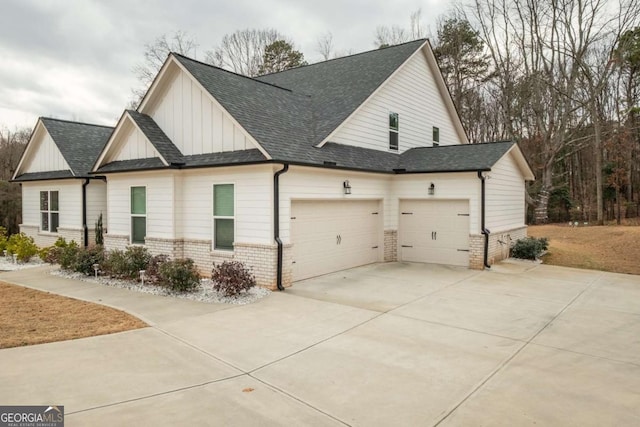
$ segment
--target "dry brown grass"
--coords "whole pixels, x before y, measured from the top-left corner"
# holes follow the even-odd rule
[[[144,322],[124,312],[97,304],[78,300],[49,293],[0,282],[0,348],[6,348],[60,341],[113,333],[146,327]]]
[[[529,226],[529,235],[533,237],[549,237],[549,253],[542,259],[546,264],[633,274],[640,274],[640,226],[618,226],[614,225],[570,227],[566,225],[553,224],[551,225]]]

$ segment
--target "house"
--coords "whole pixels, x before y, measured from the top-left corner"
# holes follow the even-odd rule
[[[193,258],[200,269],[208,273],[213,263],[236,259],[252,267],[259,285],[282,289],[295,281],[369,263],[391,261],[438,263],[481,268],[507,256],[510,243],[525,236],[525,181],[535,179],[519,147],[513,141],[470,145],[427,40],[416,41],[253,78],[246,77],[173,53],[169,56],[137,109],[124,112],[93,165],[91,175],[106,177],[107,231],[104,245],[110,249],[143,244],[151,253]]]
[[[43,247],[53,245],[59,237],[85,245],[95,241],[95,225],[100,215],[106,216],[106,183],[104,179],[89,173],[114,128],[49,118],[39,118],[15,172],[12,180],[22,185],[22,223],[19,230],[33,237],[37,245]]]

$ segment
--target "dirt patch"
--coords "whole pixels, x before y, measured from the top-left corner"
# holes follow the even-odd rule
[[[0,341],[0,348],[7,348],[67,340],[119,332],[146,327],[144,322],[122,311],[96,304],[82,301],[49,293],[0,282]]]
[[[544,263],[554,265],[590,269],[595,269],[613,272],[636,274],[640,275],[640,226],[589,226],[571,227],[567,225],[552,224],[554,225],[531,226],[527,229],[531,237],[549,237],[549,252],[543,259]]]

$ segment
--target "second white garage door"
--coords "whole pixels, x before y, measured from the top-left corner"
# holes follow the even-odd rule
[[[405,200],[400,203],[399,243],[400,251],[400,259],[404,261],[469,266],[469,202],[465,200],[449,200],[445,201],[427,200]]]
[[[293,260],[293,280],[295,281],[328,273],[371,263],[378,262],[381,221],[378,201],[293,201],[291,209],[291,236]]]

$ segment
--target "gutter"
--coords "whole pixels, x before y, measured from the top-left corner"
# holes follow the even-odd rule
[[[284,291],[285,289],[282,283],[283,269],[283,244],[280,238],[280,220],[279,216],[280,212],[279,185],[279,177],[288,171],[289,167],[289,163],[284,163],[283,168],[274,174],[274,205],[273,209],[274,219],[274,239],[277,245],[277,289],[280,291]]]
[[[484,237],[484,245],[483,264],[485,268],[492,268],[488,263],[488,253],[489,239],[490,231],[486,228],[485,223],[485,215],[486,193],[485,182],[486,178],[482,175],[483,171],[479,170],[477,172],[478,177],[481,181],[481,230]]]

